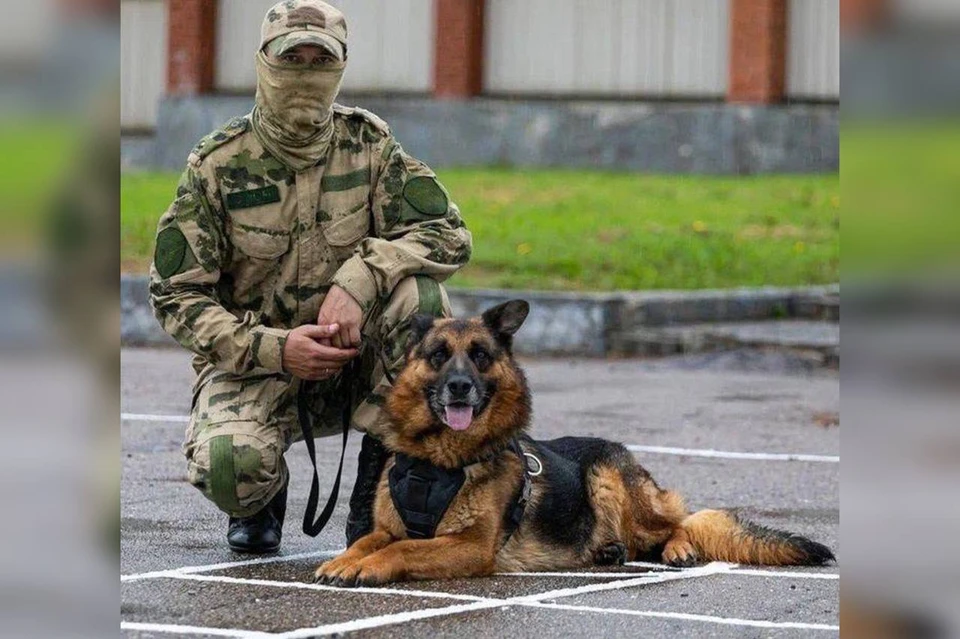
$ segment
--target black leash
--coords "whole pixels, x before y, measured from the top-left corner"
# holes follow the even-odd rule
[[[323,510],[317,519],[316,514],[319,501],[319,478],[317,466],[315,441],[313,437],[312,417],[306,405],[305,381],[298,390],[298,416],[302,432],[306,445],[313,470],[312,481],[303,520],[303,533],[315,538],[324,528],[333,514],[339,495],[344,460],[352,417],[353,393],[352,390],[347,398],[342,418],[342,443],[340,459],[334,483]],[[344,373],[355,368],[352,362],[344,369]]]
[[[309,382],[303,381],[298,391],[297,406],[299,422],[313,470],[311,486],[305,510],[302,529],[307,536],[315,537],[321,532],[329,521],[335,509],[339,494],[344,460],[356,396],[353,382],[359,369],[359,360],[354,359],[344,368],[338,378],[341,383],[348,383],[348,393],[341,418],[342,424],[342,443],[339,463],[331,493],[318,518],[316,514],[319,503],[319,476],[316,458],[316,449],[310,412],[307,407],[307,394],[304,389]],[[371,347],[379,354],[386,378],[392,386],[394,381],[379,345],[375,341],[371,341]]]

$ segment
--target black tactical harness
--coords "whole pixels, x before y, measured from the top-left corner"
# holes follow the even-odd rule
[[[438,524],[465,482],[467,466],[486,461],[489,457],[460,468],[450,469],[441,468],[426,460],[411,457],[402,453],[396,453],[395,462],[388,475],[391,499],[404,524],[408,537],[412,539],[427,539],[434,538]],[[520,525],[526,505],[529,500],[532,488],[531,476],[538,475],[542,469],[538,459],[523,452],[516,439],[512,439],[508,447],[517,454],[523,464],[523,485],[505,513],[507,526],[505,542]],[[538,468],[535,472],[528,471],[527,457],[536,459]]]

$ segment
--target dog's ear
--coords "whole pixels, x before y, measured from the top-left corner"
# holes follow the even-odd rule
[[[481,317],[484,324],[499,336],[512,336],[517,332],[525,320],[529,312],[529,304],[523,300],[512,300],[491,308],[484,312]]]
[[[412,317],[410,321],[410,332],[407,345],[408,350],[413,349],[419,343],[420,343],[433,326],[436,318],[432,315],[418,314]]]

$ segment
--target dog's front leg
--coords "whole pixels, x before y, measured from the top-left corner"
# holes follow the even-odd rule
[[[439,579],[490,575],[494,571],[494,542],[466,533],[461,533],[422,540],[402,540],[391,544],[340,571],[340,580],[343,585],[374,585],[403,580]]]
[[[322,564],[316,569],[314,577],[315,582],[327,584],[335,584],[339,578],[343,569],[380,550],[395,540],[391,534],[383,530],[376,530],[371,533],[362,537],[337,557]]]

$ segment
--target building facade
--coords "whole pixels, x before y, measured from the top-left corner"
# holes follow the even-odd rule
[[[333,0],[347,15],[350,32],[350,59],[343,84],[344,102],[377,110],[416,140],[423,136],[409,114],[412,109],[451,121],[451,136],[462,119],[480,135],[496,134],[484,121],[499,119],[505,127],[526,127],[538,119],[543,130],[561,126],[587,137],[579,149],[510,150],[506,139],[491,151],[478,136],[475,154],[452,155],[427,147],[425,159],[437,162],[591,165],[673,171],[821,170],[833,166],[833,154],[780,163],[772,150],[750,167],[738,162],[734,143],[750,146],[763,131],[742,132],[744,126],[769,130],[787,117],[807,145],[833,142],[839,92],[839,0]],[[180,129],[189,117],[199,118],[195,133],[208,126],[228,108],[245,108],[256,86],[253,61],[262,17],[274,0],[122,0],[122,131],[132,134],[166,133],[173,117]],[[678,162],[639,161],[623,149],[603,154],[604,124],[617,119],[643,123],[658,138],[658,145],[671,147]],[[184,143],[178,141],[169,155],[166,149],[143,151],[161,165],[169,165]],[[673,121],[689,133],[665,140],[661,129]],[[716,129],[714,149],[695,142],[710,131]],[[796,146],[797,141],[780,135],[774,145]]]

